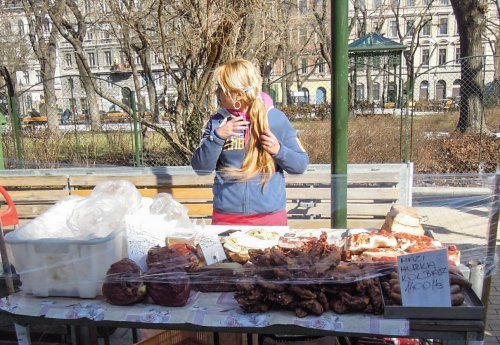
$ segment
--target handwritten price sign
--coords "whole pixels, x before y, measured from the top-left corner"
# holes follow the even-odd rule
[[[398,268],[401,291],[403,306],[440,307],[451,307],[451,301],[447,249],[429,251],[405,255],[398,257]]]

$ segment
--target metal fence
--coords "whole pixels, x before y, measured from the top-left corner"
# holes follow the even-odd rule
[[[168,140],[165,133],[200,137],[203,124],[214,110],[215,98],[208,98],[206,109],[201,109],[197,122],[183,123],[178,121],[177,100],[176,95],[158,96],[159,104],[157,114],[149,108],[147,84],[134,93],[133,83],[127,79],[117,83],[95,77],[92,84],[96,91],[90,96],[80,76],[67,76],[54,79],[55,93],[51,107],[47,105],[42,83],[32,86],[13,97],[5,97],[7,91],[0,88],[0,104],[8,114],[2,137],[5,168],[39,168],[71,166],[163,166],[188,165],[189,153]],[[418,68],[412,78],[384,68],[372,69],[366,76],[367,66],[351,66],[349,134],[349,163],[394,163],[413,160],[416,172],[462,172],[493,171],[500,162],[499,138],[489,135],[500,131],[500,107],[497,87],[494,82],[493,57],[480,57],[486,67],[482,69],[479,92],[482,108],[479,125],[481,130],[474,134],[458,132],[463,97],[478,91],[463,83],[464,64],[473,58],[454,61],[429,69]],[[330,105],[332,101],[329,73],[324,65],[308,66],[266,82],[264,88],[271,96],[276,107],[282,109],[291,120],[313,163],[329,163],[331,150],[330,129]],[[161,87],[161,79],[149,81],[156,87]]]

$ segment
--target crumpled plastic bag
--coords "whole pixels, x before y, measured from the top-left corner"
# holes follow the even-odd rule
[[[182,228],[193,228],[193,225],[188,215],[188,209],[172,197],[171,194],[165,193],[160,193],[155,196],[150,207],[151,214],[162,215],[167,222],[175,222],[177,227]]]
[[[25,224],[14,231],[6,234],[6,240],[13,241],[23,241],[50,238],[73,238],[78,237],[79,234],[75,232],[67,226],[67,220],[69,216],[73,211],[76,205],[80,203],[85,198],[80,196],[67,196],[59,201],[33,220]]]
[[[153,198],[143,197],[139,208],[135,212],[125,216],[128,242],[128,257],[136,262],[143,270],[147,269],[145,260],[149,249],[155,246],[166,246],[166,237],[181,230],[194,235],[197,231],[195,226],[189,218],[187,209],[177,201],[169,193],[159,193]]]
[[[73,231],[81,234],[82,238],[105,237],[114,231],[124,228],[124,219],[125,215],[136,211],[139,207],[142,198],[139,192],[131,182],[124,180],[116,180],[112,181],[105,181],[95,186],[90,196],[80,201],[69,216],[67,220],[68,227]]]

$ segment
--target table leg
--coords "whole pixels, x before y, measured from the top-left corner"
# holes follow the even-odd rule
[[[80,326],[71,326],[72,334],[72,344],[81,345],[98,345],[97,333],[96,328],[91,326],[92,327]]]
[[[14,324],[18,343],[20,345],[31,345],[31,341],[29,329],[29,325],[24,326],[16,323]]]

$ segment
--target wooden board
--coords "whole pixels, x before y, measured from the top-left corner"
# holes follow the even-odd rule
[[[157,187],[186,186],[209,185],[213,184],[213,175],[202,176],[194,175],[172,175],[162,174],[160,175],[141,175],[135,176],[123,175],[125,176],[118,175],[114,176],[88,175],[77,175],[69,177],[69,186],[74,189],[77,189],[83,187],[92,187],[101,182],[112,180],[128,180],[136,186],[139,187],[152,186]]]
[[[33,203],[37,202],[46,201],[51,201],[55,202],[69,195],[69,190],[65,189],[51,190],[37,190],[33,190],[9,191],[9,194],[16,205],[25,202]]]
[[[8,187],[16,187],[20,189],[31,187],[57,187],[61,189],[68,187],[68,178],[66,175],[56,176],[47,176],[41,175],[39,176],[0,176],[0,184],[6,188],[9,193],[12,188]]]

